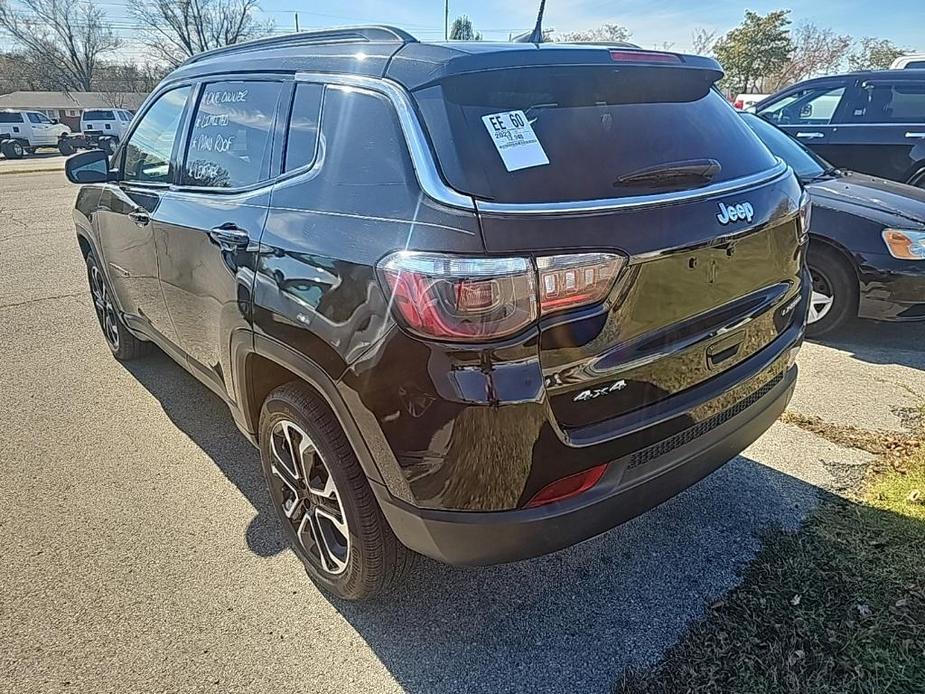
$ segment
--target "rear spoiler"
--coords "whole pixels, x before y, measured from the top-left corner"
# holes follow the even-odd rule
[[[428,87],[454,76],[492,70],[539,67],[625,66],[629,68],[655,69],[699,73],[698,81],[712,85],[724,76],[724,71],[717,61],[709,57],[640,49],[633,46],[553,43],[525,44],[508,44],[503,50],[467,52],[463,49],[455,50],[452,56],[434,54],[442,49],[424,44],[406,44],[393,57],[385,76],[400,83],[411,91]]]

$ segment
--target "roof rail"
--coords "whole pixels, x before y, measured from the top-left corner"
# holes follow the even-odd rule
[[[351,26],[295,33],[252,40],[205,51],[189,58],[181,66],[187,65],[222,54],[283,47],[290,45],[302,45],[347,42],[388,42],[407,43],[418,42],[414,36],[399,28],[383,25],[372,25],[370,26]]]

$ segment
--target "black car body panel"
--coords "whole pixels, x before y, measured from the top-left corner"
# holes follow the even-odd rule
[[[847,170],[836,169],[824,161],[812,162],[807,157],[804,170],[796,159],[801,154],[778,146],[778,141],[765,140],[769,147],[796,169],[806,190],[812,197],[812,213],[810,227],[811,243],[826,244],[841,252],[857,273],[859,292],[858,317],[882,320],[909,321],[925,319],[925,262],[896,259],[889,253],[882,236],[884,229],[890,228],[925,231],[925,189]],[[756,116],[744,113],[741,117],[751,124],[760,135],[767,135],[768,124],[759,123]],[[798,149],[803,143],[795,142]]]
[[[840,168],[862,172],[894,181],[925,186],[925,75],[913,70],[879,70],[824,77],[804,81],[780,91],[755,105],[754,112],[798,139],[824,159]]]
[[[309,384],[334,412],[399,539],[418,551],[456,563],[486,563],[532,556],[596,534],[658,503],[716,468],[759,436],[790,399],[808,299],[799,187],[791,172],[768,154],[745,128],[735,129],[751,152],[749,175],[610,200],[506,203],[472,197],[445,184],[429,131],[419,118],[409,88],[511,65],[600,65],[619,73],[607,48],[492,45],[427,45],[382,38],[377,28],[371,38],[327,43],[290,37],[204,54],[172,73],[142,108],[115,155],[108,179],[82,187],[75,213],[82,248],[100,257],[126,325],[141,338],[154,341],[227,401],[239,426],[254,441],[262,402],[272,389],[296,378]],[[575,309],[552,311],[497,339],[458,341],[424,338],[400,320],[381,268],[383,259],[403,249],[482,260],[515,256],[530,267],[551,255],[596,251],[624,262],[603,298]],[[608,471],[592,494],[527,511],[530,500],[550,483],[604,464]],[[681,71],[715,105],[709,86],[720,72],[711,60],[680,56],[670,67],[633,66],[632,70]],[[176,140],[141,141],[134,136],[149,121],[172,121]],[[511,529],[497,550],[482,546],[481,536]],[[718,116],[738,122],[727,103]]]

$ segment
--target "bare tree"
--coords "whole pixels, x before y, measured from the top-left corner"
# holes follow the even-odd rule
[[[859,42],[848,58],[849,67],[853,70],[860,70],[887,69],[895,59],[907,52],[888,39],[878,39],[871,37],[863,37]]]
[[[714,47],[717,41],[717,31],[707,29],[702,27],[698,27],[693,31],[691,36],[692,48],[694,54],[708,56],[713,54]]]
[[[204,51],[241,42],[268,34],[272,29],[272,22],[259,20],[256,16],[259,6],[257,0],[141,0],[132,10],[133,17],[142,25],[147,43],[157,57],[175,66],[192,56]]]
[[[95,72],[101,62],[101,57],[119,47],[121,42],[107,25],[105,13],[93,4],[92,0],[21,0],[21,8],[14,9],[10,0],[0,0],[0,27],[8,33],[38,74],[41,81],[48,81],[58,88],[89,92]]]
[[[837,72],[845,62],[852,45],[851,35],[839,35],[829,28],[819,27],[811,23],[803,23],[790,32],[793,50],[788,60],[776,71],[766,76],[762,83],[762,90],[771,93],[801,80],[818,75]]]
[[[631,36],[631,32],[627,27],[613,23],[607,23],[597,27],[583,31],[567,32],[556,34],[553,40],[557,42],[576,43],[618,43],[627,41]]]

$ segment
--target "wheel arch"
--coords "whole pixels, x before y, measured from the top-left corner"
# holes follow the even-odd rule
[[[857,262],[853,254],[843,245],[829,237],[818,235],[810,232],[810,249],[814,243],[818,247],[828,248],[839,256],[844,263],[850,268],[852,273],[857,279],[859,287],[861,282]]]
[[[245,426],[253,434],[256,442],[259,432],[259,421],[261,408],[268,395],[277,387],[293,381],[299,381],[308,386],[332,413],[339,423],[352,447],[367,477],[376,482],[383,483],[383,478],[362,434],[336,386],[335,377],[327,373],[316,363],[282,343],[261,335],[254,335],[253,343],[239,339],[236,345],[232,345],[232,353],[235,372],[235,398]]]

